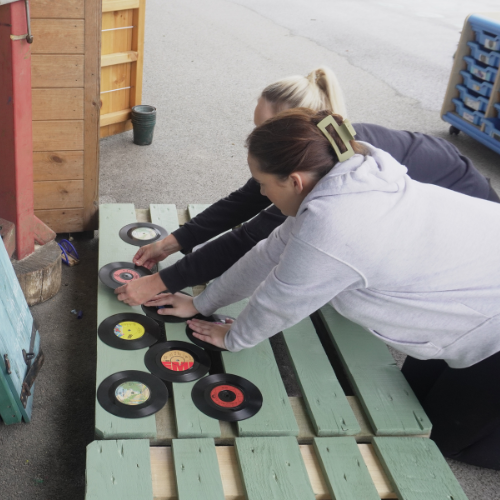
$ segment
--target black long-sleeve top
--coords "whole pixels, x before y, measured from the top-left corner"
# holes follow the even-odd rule
[[[186,287],[204,283],[219,276],[236,262],[249,250],[261,240],[267,238],[274,229],[283,223],[286,217],[264,196],[260,194],[260,186],[251,178],[244,186],[214,204],[173,233],[183,250],[187,251],[240,224],[242,226],[204,245],[202,249],[187,255],[173,265],[159,272],[160,277],[170,292],[174,293]],[[356,131],[356,140],[367,142],[380,149],[387,151],[399,162],[407,167],[409,176],[415,180],[436,185],[479,198],[488,199],[491,189],[487,180],[474,166],[468,158],[461,155],[457,148],[445,140],[423,134],[392,130],[374,124],[353,124]]]

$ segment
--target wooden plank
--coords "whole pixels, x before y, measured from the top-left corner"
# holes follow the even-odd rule
[[[105,67],[109,66],[137,61],[138,57],[137,51],[128,51],[124,52],[120,52],[104,55],[101,58],[101,67]]]
[[[100,120],[101,126],[104,126],[123,122],[129,119],[131,114],[131,109],[127,109],[118,111],[102,115]]]
[[[109,500],[113,499],[128,500],[153,500],[153,493],[149,444],[147,440],[120,440],[116,441],[95,441],[87,446],[86,479],[86,500]]]
[[[99,269],[110,262],[123,261],[130,262],[137,249],[121,240],[118,233],[120,228],[136,220],[134,206],[130,204],[106,204],[100,206],[99,215]],[[96,415],[95,419],[96,435],[99,439],[134,439],[139,438],[156,439],[156,428],[154,415],[138,419],[126,419],[114,416],[103,409],[96,399]],[[113,373],[125,370],[139,370],[147,372],[144,362],[145,349],[131,351],[117,350],[105,344],[98,338],[97,343],[97,357],[96,388],[107,377]],[[140,306],[131,307],[117,300],[113,290],[98,282],[97,326],[109,316],[122,312],[132,312],[143,314]]]
[[[55,88],[51,89],[32,89],[32,120],[78,120],[84,118],[84,91],[80,88]]]
[[[84,150],[84,120],[61,120],[59,121],[33,121],[33,151],[49,151],[62,150],[67,151],[71,150],[76,151]]]
[[[57,82],[57,87],[62,88],[84,87],[84,55],[50,55],[32,54],[32,88],[43,88],[54,87],[54,82]]]
[[[32,19],[31,26],[34,39],[32,46],[32,54],[84,54],[84,19]],[[88,22],[93,22],[89,19]]]
[[[237,438],[235,445],[247,500],[262,500],[270,498],[274,500],[306,500],[315,498],[296,440],[292,437],[285,437],[261,438]]]
[[[79,180],[83,179],[84,151],[53,151],[49,152],[33,152],[33,171],[34,181],[65,180]]]
[[[360,426],[347,400],[310,319],[306,318],[296,325],[284,331],[285,344],[293,364],[293,368],[317,436],[330,436],[355,435],[360,432]]]
[[[71,232],[80,232],[84,230],[83,221],[83,208],[76,209],[63,209],[41,210],[35,210],[35,215],[47,225],[56,233]]]
[[[131,130],[133,128],[131,120],[127,120],[126,122],[119,123],[111,125],[105,127],[101,127],[100,132],[100,137],[103,138],[121,133]]]
[[[396,438],[390,437],[380,438],[376,437],[373,446],[382,463],[384,469],[392,483],[400,500],[451,500],[467,500],[466,496],[435,443],[429,439],[400,437]]]
[[[316,438],[314,441],[314,449],[319,459],[323,475],[327,480],[327,486],[332,498],[339,500],[379,500],[379,495],[374,485],[354,438],[348,437],[341,437],[333,438]]]
[[[131,84],[133,88],[132,90],[129,107],[131,108],[142,103],[143,72],[144,50],[145,23],[146,11],[146,0],[140,0],[139,8],[134,11],[133,25],[135,26],[133,32],[132,49],[138,53],[138,58],[136,63],[131,65]]]
[[[102,12],[121,11],[119,10],[135,9],[139,8],[140,3],[139,0],[102,0]]]
[[[386,345],[358,325],[348,320],[336,312],[331,306],[327,305],[320,310],[320,316],[327,331],[335,345],[354,390],[367,416],[376,435],[421,435],[430,434],[431,424],[417,399],[406,380],[396,365]]]
[[[85,79],[84,92],[85,98],[84,119],[84,148],[85,152],[84,163],[84,226],[85,230],[97,229],[98,225],[97,215],[98,203],[99,174],[100,102],[100,50],[102,12],[100,0],[85,0],[85,29],[84,33],[85,53]]]
[[[206,438],[204,439],[187,439],[181,440],[177,439],[172,442],[172,448],[178,495],[179,500],[190,500],[194,499],[215,500],[224,500],[224,494],[214,441]]]
[[[132,46],[134,23],[134,10],[123,10],[121,11],[102,13],[102,20],[101,53],[102,56],[123,52],[134,50]]]
[[[84,3],[80,0],[32,0],[30,3],[30,15],[31,19],[35,19],[39,18],[46,19],[52,18],[67,19],[84,19]]]
[[[79,208],[83,206],[83,180],[78,180],[68,181],[54,181],[34,182],[34,206],[35,210],[66,208]]]

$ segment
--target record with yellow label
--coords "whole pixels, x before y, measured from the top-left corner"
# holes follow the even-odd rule
[[[135,350],[149,347],[159,341],[165,339],[161,329],[157,322],[143,315],[135,313],[119,313],[107,318],[99,325],[98,332],[99,338],[108,345],[115,348],[125,350]]]

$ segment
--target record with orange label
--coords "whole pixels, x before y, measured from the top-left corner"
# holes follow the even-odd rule
[[[190,343],[179,341],[168,341],[156,344],[147,351],[144,358],[144,362],[149,371],[154,375],[164,380],[171,382],[188,382],[196,380],[206,375],[209,371],[211,363],[208,354],[202,349]]]
[[[202,412],[208,416],[219,420],[231,422],[244,420],[256,415],[262,406],[263,402],[262,394],[256,386],[246,379],[232,374],[214,374],[201,379],[194,385],[191,393],[192,399],[196,407]]]
[[[130,282],[138,279],[142,277],[151,275],[153,273],[148,269],[129,262],[113,262],[102,267],[99,271],[99,278],[101,282],[113,290]]]

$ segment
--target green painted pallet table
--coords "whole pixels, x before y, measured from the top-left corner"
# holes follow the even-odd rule
[[[299,445],[291,435],[281,437],[237,438],[234,446],[215,446],[214,440],[209,438],[173,440],[171,447],[149,447],[148,440],[118,441],[96,441],[87,448],[87,500],[191,500],[197,498],[209,500],[307,500],[311,499],[360,500],[396,499],[405,500],[467,500],[466,496],[434,443],[426,438],[376,437],[373,444],[357,444],[353,437],[315,438],[313,445]]]

